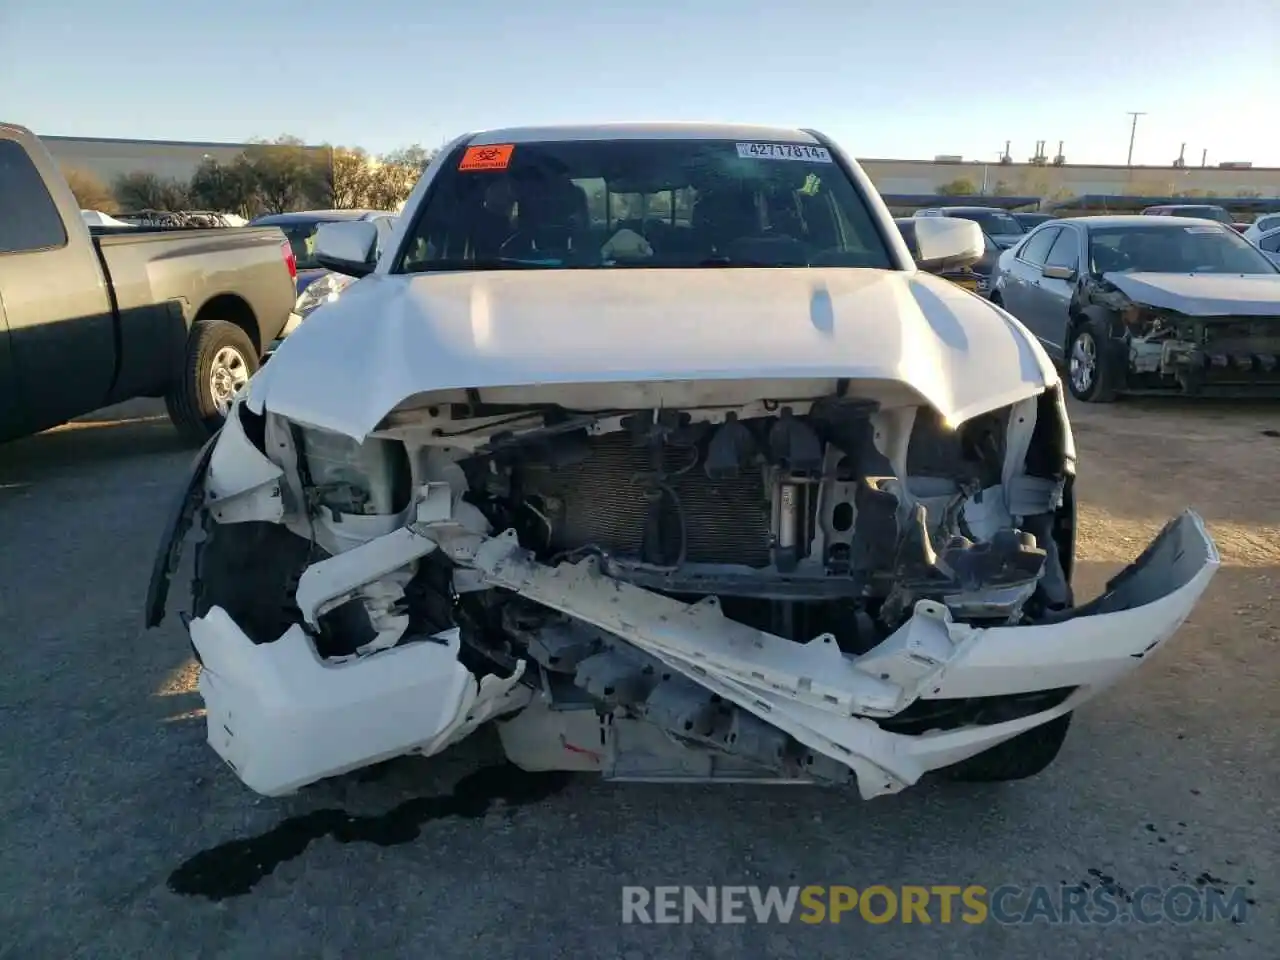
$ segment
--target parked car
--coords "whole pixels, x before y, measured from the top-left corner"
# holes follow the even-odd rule
[[[984,251],[982,257],[970,266],[948,270],[937,275],[985,297],[988,291],[990,273],[1000,252],[992,239],[984,234]],[[915,225],[917,221],[913,218],[895,218],[895,223],[913,258],[918,257],[918,249],[915,237]]]
[[[294,300],[292,250],[277,229],[156,229],[143,226],[89,227],[52,158],[34,135],[19,126],[0,125],[0,357],[0,442],[37,432],[113,403],[141,396],[164,397],[170,418],[185,435],[204,440],[220,426],[233,397],[258,367],[263,350],[281,331]]]
[[[1141,211],[1142,216],[1165,216],[1212,220],[1230,226],[1233,222],[1229,213],[1222,206],[1207,204],[1176,204],[1172,205],[1160,205],[1148,207]]]
[[[1280,213],[1260,214],[1246,229],[1242,234],[1246,239],[1257,244],[1262,235],[1280,227]]]
[[[1178,392],[1193,394],[1252,395],[1280,393],[1276,330],[1280,328],[1280,271],[1259,250],[1219,221],[1131,216],[1097,216],[1046,223],[1001,256],[993,276],[992,299],[1018,318],[1054,357],[1069,363],[1068,387],[1079,400],[1104,403],[1123,393]]]
[[[1024,231],[1028,231],[1041,224],[1056,218],[1049,214],[1026,212],[1015,212],[1010,215],[1017,221]]]
[[[316,309],[323,305],[334,301],[354,279],[349,276],[321,268],[310,272],[311,276],[308,282],[299,284],[301,289],[287,323],[273,349]],[[396,215],[379,215],[351,218],[371,220],[378,229],[377,253],[388,242],[396,220]],[[341,218],[319,222],[316,229],[322,228],[326,223],[347,222]],[[304,241],[310,246],[314,246],[314,236]],[[306,262],[314,262],[314,255],[307,251],[306,256],[313,258]]]
[[[959,206],[944,206],[936,208],[928,208],[917,211],[914,217],[948,217],[965,219],[977,223],[985,234],[991,237],[998,247],[1004,249],[1021,239],[1025,232],[1018,220],[1005,210],[995,207]]]
[[[383,242],[388,237],[396,215],[392,212],[360,209],[356,210],[314,210],[262,215],[250,221],[249,226],[274,226],[280,228],[292,246],[298,267],[297,280],[297,295],[303,294],[310,284],[330,273],[315,261],[314,250],[316,233],[321,224],[354,220],[374,223]]]
[[[247,786],[272,796],[403,753],[437,754],[492,719],[509,760],[525,770],[588,769],[614,779],[759,780],[855,785],[864,798],[900,791],[932,769],[963,780],[1010,780],[1037,774],[1059,753],[1074,709],[1149,659],[1192,610],[1220,563],[1203,521],[1190,511],[1173,520],[1100,600],[1074,606],[1075,451],[1058,373],[1036,339],[1002,310],[929,273],[977,261],[983,245],[977,225],[947,216],[916,221],[914,261],[867,175],[829,139],[813,131],[680,123],[508,129],[464,136],[443,149],[414,189],[392,246],[375,259],[376,228],[360,220],[323,226],[315,259],[334,270],[366,277],[304,323],[253,381],[190,476],[160,545],[146,605],[149,625],[160,623],[185,530],[200,518],[189,633],[199,658],[209,743]],[[633,210],[668,210],[662,220],[631,219]]]
[[[1256,246],[1274,263],[1280,266],[1280,224],[1261,235],[1256,242]]]

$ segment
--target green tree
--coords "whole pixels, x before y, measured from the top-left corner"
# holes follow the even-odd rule
[[[959,178],[936,187],[936,193],[941,196],[972,196],[978,194],[978,189],[972,180],[965,178]]]
[[[114,195],[122,210],[135,212],[145,210],[168,211],[179,211],[189,207],[188,187],[175,179],[166,179],[147,171],[134,171],[117,178],[113,186]]]
[[[193,175],[189,190],[192,204],[196,207],[217,212],[233,213],[249,218],[257,212],[258,206],[257,186],[254,174],[246,158],[242,156],[229,164],[223,164],[212,158],[205,159]]]
[[[257,141],[245,151],[245,165],[256,187],[257,198],[263,210],[269,213],[280,213],[299,208],[302,204],[322,198],[331,191],[325,181],[326,156],[306,147],[300,139],[286,134],[271,142]]]
[[[111,214],[119,212],[119,206],[113,193],[101,179],[91,172],[77,168],[65,168],[62,172],[80,208]]]

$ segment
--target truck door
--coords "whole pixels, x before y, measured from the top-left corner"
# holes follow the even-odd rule
[[[16,402],[21,433],[42,430],[98,408],[106,398],[115,372],[115,333],[112,306],[98,255],[76,208],[60,211],[44,180],[61,175],[45,155],[34,159],[19,140],[0,137],[0,290],[7,322],[10,363],[14,376],[1,382],[0,388]]]

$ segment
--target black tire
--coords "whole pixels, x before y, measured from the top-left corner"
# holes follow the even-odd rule
[[[1070,725],[1072,714],[1067,713],[974,756],[939,771],[948,779],[964,782],[999,782],[1025,779],[1040,773],[1050,765],[1059,754]]]
[[[228,321],[213,319],[197,322],[192,328],[188,337],[186,356],[177,380],[165,398],[168,415],[179,432],[193,443],[202,444],[221,427],[224,417],[219,408],[212,384],[215,359],[229,356],[223,351],[234,351],[248,376],[256,372],[260,365],[259,355],[247,333],[243,329]]]
[[[1064,357],[1067,385],[1072,396],[1081,401],[1093,403],[1105,403],[1115,401],[1120,378],[1111,346],[1110,330],[1101,319],[1092,318],[1079,320],[1071,327],[1071,334]],[[1087,368],[1087,358],[1092,355],[1092,369]],[[1081,351],[1081,357],[1077,358],[1077,346]]]
[[[297,583],[310,558],[312,543],[277,524],[266,522],[247,522],[223,525],[206,517],[204,538],[195,545],[192,591],[193,616],[204,617],[214,605],[223,608],[255,644],[268,643],[277,639],[302,617],[296,603]]]

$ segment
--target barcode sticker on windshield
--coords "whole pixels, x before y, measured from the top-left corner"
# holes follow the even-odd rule
[[[786,143],[736,143],[739,158],[784,160],[794,160],[829,163],[833,162],[830,152],[823,147],[804,144]]]

